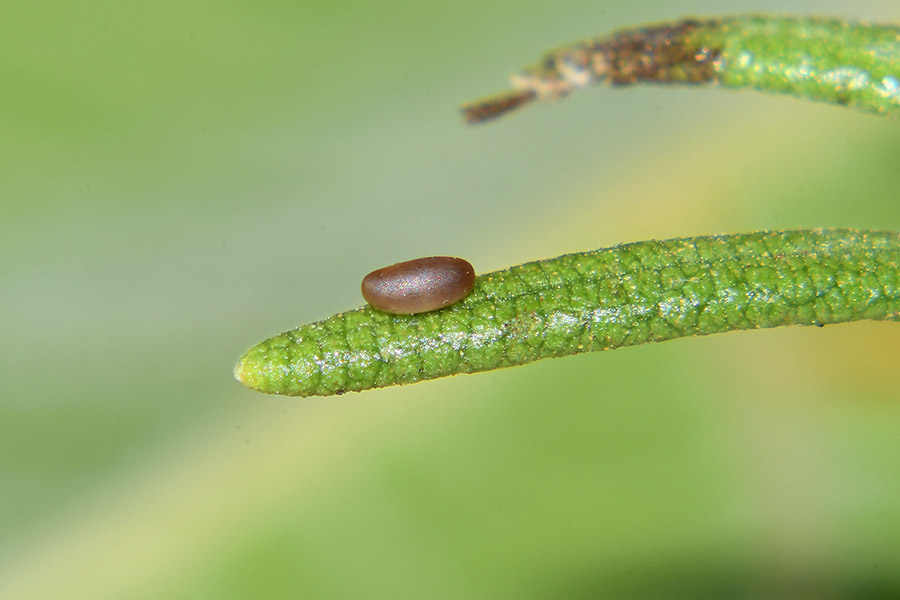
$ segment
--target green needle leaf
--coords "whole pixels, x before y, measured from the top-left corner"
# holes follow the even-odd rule
[[[900,311],[900,233],[827,229],[752,233],[641,242],[529,263],[478,276],[473,292],[459,303],[435,312],[413,315],[389,315],[366,306],[275,336],[250,349],[235,367],[235,377],[247,387],[268,393],[302,396],[337,394],[518,365],[546,358],[726,331],[794,325],[819,325],[864,319],[896,320]]]
[[[691,20],[620,31],[608,36],[573,44],[547,54],[539,64],[523,71],[512,79],[516,89],[464,106],[463,112],[467,122],[476,123],[497,117],[535,100],[562,98],[581,86],[603,81],[621,85],[643,82],[700,84],[717,83],[730,88],[749,88],[848,106],[862,111],[894,117],[900,116],[900,30],[897,26],[852,23],[834,19],[755,16],[742,16],[721,19]]]

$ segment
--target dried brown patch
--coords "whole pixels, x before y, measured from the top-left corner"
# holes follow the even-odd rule
[[[518,90],[505,93],[480,101],[469,104],[462,107],[463,116],[468,124],[479,123],[496,118],[525,104],[534,100],[536,96],[536,92],[532,90]]]
[[[594,69],[597,76],[607,77],[612,84],[632,84],[640,81],[698,83],[712,81],[715,77],[714,63],[720,52],[719,48],[700,46],[693,41],[691,34],[699,27],[708,27],[710,23],[688,20],[674,25],[666,25],[619,32],[608,38],[587,43],[586,52],[594,57]]]

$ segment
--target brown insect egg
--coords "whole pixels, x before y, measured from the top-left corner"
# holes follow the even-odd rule
[[[439,257],[422,258],[394,264],[369,273],[362,281],[361,289],[364,299],[374,308],[381,311],[396,314],[413,314],[433,311],[453,304],[461,300],[471,292],[475,283],[475,274],[473,266],[467,261],[458,257]]]

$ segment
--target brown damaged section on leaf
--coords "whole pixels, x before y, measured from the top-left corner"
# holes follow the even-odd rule
[[[540,63],[514,76],[513,80],[516,89],[464,106],[463,113],[467,123],[479,123],[496,118],[536,99],[549,100],[564,97],[576,88],[592,83],[606,80],[615,85],[626,85],[641,82],[682,83],[701,83],[714,81],[716,77],[716,65],[721,49],[698,43],[697,30],[713,28],[721,24],[717,21],[685,20],[679,23],[636,29],[623,30],[606,37],[579,43],[548,53]]]
[[[629,30],[614,34],[610,40],[588,43],[586,50],[592,58],[593,71],[598,78],[608,78],[612,84],[630,84],[638,82],[669,82],[700,83],[713,81],[716,75],[715,64],[721,49],[701,46],[694,43],[692,34],[698,27],[709,27],[711,23],[688,20],[673,26],[669,25],[635,30]]]
[[[462,106],[463,115],[467,123],[471,124],[484,122],[500,116],[536,99],[536,94],[532,89],[502,93],[484,100]]]

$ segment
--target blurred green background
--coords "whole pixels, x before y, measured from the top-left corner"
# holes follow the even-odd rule
[[[587,89],[556,105],[539,105],[482,128],[462,125],[457,105],[505,89],[507,76],[554,46],[624,26],[669,19],[755,11],[837,15],[875,21],[900,21],[895,2],[678,2],[531,1],[377,2],[51,2],[6,0],[0,32],[0,354],[0,599],[242,598],[879,598],[900,596],[900,376],[897,326],[881,323],[738,333],[552,360],[509,370],[326,399],[292,399],[256,394],[233,382],[230,369],[247,347],[270,335],[360,304],[358,281],[373,268],[419,255],[457,254],[487,271],[534,259],[643,239],[792,227],[837,226],[900,229],[900,123],[827,106],[753,93],[655,87]]]

